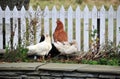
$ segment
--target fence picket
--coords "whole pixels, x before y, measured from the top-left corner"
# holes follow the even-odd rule
[[[92,10],[92,30],[90,35],[91,37],[90,41],[91,39],[90,44],[90,49],[92,49],[92,51],[96,51],[95,46],[93,45],[97,44],[96,38],[97,40],[97,34],[98,36],[97,31],[95,34],[95,30],[98,31],[97,24],[97,9],[95,5]],[[91,36],[92,33],[93,36]],[[94,35],[95,35],[95,36],[94,37]]]
[[[4,18],[4,12],[6,12],[2,10],[1,5],[0,8],[0,18]]]
[[[40,7],[38,5],[36,13],[37,22],[36,27],[36,43],[39,43],[41,35],[41,31],[42,27],[41,22],[41,17],[42,15]]]
[[[56,7],[54,6],[52,10],[52,42],[53,40],[53,34],[55,30],[56,26],[57,13]]]
[[[118,46],[120,43],[120,5],[117,10],[117,21],[116,34],[116,45]]]
[[[5,38],[6,36],[5,42],[6,46],[11,47],[10,41],[11,37],[10,39],[11,35],[11,28],[10,24],[11,12],[8,6],[6,7],[5,16],[5,24],[6,22],[5,27],[5,36],[6,34]]]
[[[76,11],[76,18],[75,16],[76,20],[76,32],[75,36],[76,34],[76,39],[78,46],[78,50],[81,51],[81,23],[80,25],[81,21],[81,15],[80,17],[81,11],[79,6],[77,6]]]
[[[44,32],[45,34],[49,34],[49,11],[48,6],[46,6],[44,12]]]
[[[92,31],[97,30],[97,8],[94,6],[92,10]],[[96,39],[97,35],[97,33],[95,36]]]
[[[16,7],[16,5],[13,10],[13,27],[12,31],[13,35],[12,33],[13,39],[13,46],[15,49],[18,44],[18,11]]]
[[[28,20],[29,26],[28,27],[29,39],[29,44],[35,44],[34,34],[35,30],[34,29],[34,25],[35,23],[34,22],[36,21],[35,12],[32,7],[31,5],[28,11]]]
[[[104,6],[102,6],[102,8],[100,10],[100,42],[101,46],[103,44],[105,44],[105,14],[106,12]]]
[[[0,21],[0,39],[1,37],[0,45],[0,49],[3,49],[3,27],[2,22],[3,24],[2,20],[3,18],[1,16]],[[1,8],[0,6],[0,15],[4,14],[3,13],[2,9]]]
[[[69,35],[68,40],[68,41],[72,41],[73,39],[73,19],[71,18],[73,18],[72,14],[73,16],[73,11],[71,5],[68,9],[68,18],[67,16],[68,22],[68,28],[67,26],[68,30],[68,37]]]
[[[113,33],[114,28],[113,24],[114,20],[113,22],[113,17],[114,13],[113,15],[114,11],[112,6],[110,6],[108,13],[108,41],[114,42],[113,41],[113,35],[114,31]]]
[[[65,10],[63,5],[60,10],[60,19],[62,22],[65,30]]]
[[[84,11],[84,44],[83,42],[84,46],[84,49],[82,50],[87,51],[89,50],[89,10],[87,6],[85,6]]]
[[[20,16],[21,20],[21,25],[20,23],[21,29],[20,28],[21,32],[20,30],[21,34],[21,38],[22,42],[21,40],[21,45],[26,45],[25,40],[26,42],[26,15],[25,17],[26,13],[25,8],[23,5],[20,12],[21,18]]]
[[[32,19],[35,18],[35,12],[32,7],[31,5],[28,11],[28,18]]]

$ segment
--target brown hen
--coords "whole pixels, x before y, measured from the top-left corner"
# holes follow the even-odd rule
[[[66,32],[64,30],[63,24],[58,18],[56,24],[57,22],[57,26],[53,34],[53,36],[54,42],[60,41],[58,42],[64,42],[68,41],[68,37]]]

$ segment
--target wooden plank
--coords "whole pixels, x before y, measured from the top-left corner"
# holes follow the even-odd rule
[[[21,20],[21,30],[20,28],[21,32],[21,45],[25,46],[26,44],[26,15],[25,17],[26,13],[25,8],[23,5],[20,12],[21,16],[20,15]]]
[[[72,14],[73,16],[73,11],[71,5],[68,9],[68,18],[67,16],[68,22],[68,40],[70,43],[73,39],[73,18]]]
[[[35,18],[35,12],[32,7],[33,6],[30,6],[28,12],[28,18],[32,19]]]
[[[11,12],[8,6],[7,6],[5,10],[5,37],[6,39],[5,40],[6,46],[11,47],[10,38],[11,40],[11,29],[10,24]]]
[[[52,43],[54,41],[53,38],[53,34],[57,25],[56,25],[57,13],[56,7],[54,6],[52,10]]]
[[[4,12],[1,7],[0,5],[0,18],[4,18]]]
[[[87,6],[84,8],[84,44],[83,42],[84,46],[84,49],[83,49],[86,53],[89,49],[89,10]]]
[[[97,40],[97,34],[98,36],[97,31],[95,34],[95,31],[99,30],[97,28],[97,9],[95,5],[92,10],[92,29],[91,33],[93,36],[90,36],[90,37],[92,41],[89,43],[91,43],[90,50],[91,48],[93,52],[94,51],[98,48],[95,49],[95,46],[93,46],[97,44],[96,38]],[[94,35],[95,35],[96,36],[94,36]]]
[[[81,51],[81,23],[80,25],[81,21],[81,15],[80,17],[81,11],[79,6],[77,6],[76,11],[76,15],[75,20],[76,18],[76,32],[75,36],[76,34],[76,39],[78,46],[78,51]]]
[[[92,31],[97,30],[97,8],[94,6],[92,10]],[[97,36],[97,34],[95,34],[95,39]]]
[[[13,27],[12,31],[13,41],[13,47],[16,48],[18,44],[18,15],[19,15],[17,10],[16,6],[15,6],[12,12],[13,12]]]
[[[102,6],[102,8],[100,10],[100,45],[106,44],[105,43],[105,14],[106,12],[104,6]]]
[[[48,6],[46,6],[44,12],[44,32],[45,34],[49,34],[49,29],[50,31],[49,24],[50,26],[49,21],[49,11]]]
[[[38,5],[36,13],[37,22],[38,21],[36,25],[36,43],[39,43],[41,36],[41,28],[42,30],[41,19],[42,15],[40,7]]]
[[[65,10],[63,5],[60,9],[60,20],[62,21],[64,28],[65,31]]]
[[[36,20],[35,16],[35,12],[31,6],[30,7],[28,11],[28,19],[29,27],[28,25],[29,38],[29,43],[30,45],[34,45],[35,44],[34,33],[34,28],[33,30],[34,24],[34,20]]]
[[[114,34],[113,30],[114,31],[113,18],[114,14],[113,16],[114,12],[113,7],[111,5],[108,12],[108,41],[114,42],[113,41],[113,36],[114,38],[113,34],[114,36],[113,32]]]
[[[120,45],[120,5],[117,10],[117,22],[116,33],[117,31],[116,36],[116,44],[117,46]]]
[[[2,21],[3,17],[1,16],[0,17],[0,49],[3,49],[3,19]],[[0,5],[0,15],[4,15],[3,14],[3,12]]]

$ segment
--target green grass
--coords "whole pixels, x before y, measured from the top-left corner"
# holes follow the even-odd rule
[[[97,65],[107,65],[116,66],[120,66],[120,60],[115,58],[111,59],[103,58],[98,59],[100,60],[87,60],[83,59],[81,62],[82,64],[86,64]]]
[[[75,10],[76,7],[79,6],[80,6],[81,9],[83,9],[87,4],[88,6],[91,10],[94,5],[97,6],[98,9],[100,9],[103,4],[107,10],[111,4],[112,6],[113,4],[114,9],[117,9],[118,5],[120,5],[120,0],[30,0],[30,5],[34,7],[35,8],[38,6],[42,7],[40,8],[43,9],[47,6],[50,8],[48,9],[52,9],[53,6],[56,6],[57,10],[58,8],[59,10],[62,5],[66,8],[64,9],[68,9],[69,6],[73,6],[71,7]]]

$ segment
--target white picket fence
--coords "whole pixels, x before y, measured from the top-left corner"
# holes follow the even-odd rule
[[[78,42],[79,51],[81,51],[83,47],[83,51],[88,51],[90,47],[90,40],[89,42],[90,37],[89,34],[91,29],[93,32],[95,29],[99,29],[97,27],[97,19],[100,19],[100,44],[105,44],[106,34],[107,32],[108,36],[107,35],[108,39],[109,40],[116,43],[117,46],[120,42],[120,5],[116,11],[115,12],[112,6],[111,5],[108,11],[107,11],[103,5],[100,10],[97,10],[96,6],[95,5],[91,11],[90,11],[88,7],[89,6],[85,6],[84,10],[81,10],[79,6],[78,5],[74,12],[71,6],[66,10],[65,10],[63,5],[60,9],[61,10],[57,10],[55,6],[51,10],[46,6],[44,10],[41,10],[39,6],[35,11],[30,5],[29,10],[26,11],[24,7],[23,7],[19,12],[15,6],[13,10],[14,11],[10,11],[9,7],[6,7],[5,11],[2,10],[0,6],[0,49],[3,49],[3,40],[5,40],[5,44],[8,45],[9,40],[10,42],[11,33],[11,26],[16,29],[12,29],[15,32],[13,42],[13,46],[18,44],[18,37],[19,37],[21,37],[22,43],[23,45],[23,39],[25,40],[28,38],[24,38],[26,34],[25,34],[27,30],[26,27],[32,28],[32,25],[30,25],[32,19],[33,20],[35,17],[38,22],[36,25],[37,26],[36,35],[35,33],[36,37],[34,40],[36,40],[36,43],[38,43],[40,39],[41,32],[44,30],[44,33],[51,34],[51,38],[56,26],[56,22],[57,18],[61,18],[60,19],[63,23],[65,28],[67,28],[67,30],[69,41],[71,41],[74,39]],[[3,39],[3,27],[5,27],[5,38],[7,39]],[[12,25],[10,19],[10,18],[14,18],[13,19]],[[5,18],[5,23],[3,23],[3,18]],[[19,22],[18,18],[20,18],[20,24],[17,22]],[[18,29],[20,25],[20,31]],[[108,27],[108,28],[106,31],[105,28]],[[90,25],[92,28],[90,29]],[[20,33],[20,36],[19,35],[19,31]],[[44,27],[44,29],[41,28]],[[30,33],[29,30],[28,32]],[[90,20],[91,18],[91,22]],[[115,29],[115,33],[114,31]],[[53,32],[50,32],[51,31]],[[28,39],[29,41],[29,38]],[[53,39],[52,40],[53,42]]]

